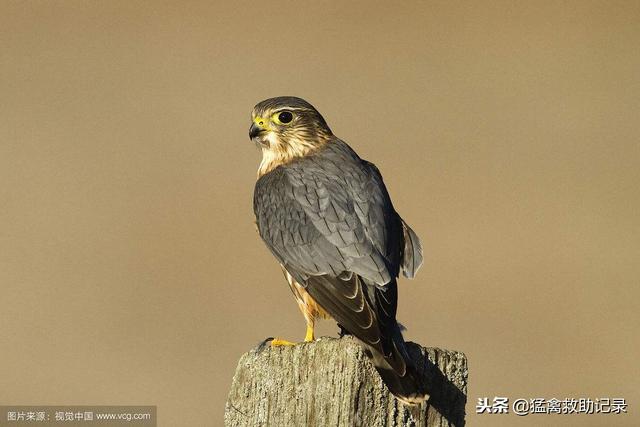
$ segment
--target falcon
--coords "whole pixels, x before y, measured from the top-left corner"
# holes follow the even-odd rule
[[[254,192],[254,211],[259,235],[280,264],[307,324],[305,342],[314,341],[314,325],[317,319],[333,318],[342,329],[358,339],[389,390],[404,403],[417,404],[426,399],[424,387],[409,357],[396,315],[398,294],[397,281],[400,271],[408,278],[413,278],[423,261],[420,239],[395,210],[378,168],[373,164],[360,158],[352,148],[333,134],[323,117],[311,104],[297,97],[276,97],[259,102],[253,109],[249,137],[263,151]],[[282,339],[273,339],[272,345],[294,345]]]

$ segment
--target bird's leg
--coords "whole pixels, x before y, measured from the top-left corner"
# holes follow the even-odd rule
[[[304,342],[313,342],[315,339],[314,329],[315,319],[305,316],[307,322],[306,333],[304,340]],[[274,338],[271,342],[271,346],[277,347],[278,346],[291,346],[295,345],[295,343],[278,338]]]
[[[315,340],[314,331],[314,322],[312,319],[310,322],[308,318],[307,320],[307,326],[306,333],[304,341],[307,342],[312,342]]]
[[[311,298],[303,286],[297,282],[289,272],[282,266],[283,273],[295,297],[299,307],[305,319],[307,327],[304,342],[313,342],[315,339],[314,329],[315,319],[318,314],[316,304]],[[285,345],[289,346],[294,345],[294,343],[276,338],[271,341],[271,346],[280,346]]]

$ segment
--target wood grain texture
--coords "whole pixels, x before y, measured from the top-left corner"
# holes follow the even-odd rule
[[[430,398],[421,405],[413,407],[402,404],[390,394],[359,344],[351,337],[324,338],[312,343],[302,343],[292,347],[280,347],[260,346],[243,355],[239,361],[225,408],[225,423],[226,427],[265,426],[341,426],[347,427],[408,426],[421,427],[450,426],[463,427],[467,388],[467,362],[464,353],[434,348],[424,348],[414,343],[407,343],[409,352],[425,382]]]

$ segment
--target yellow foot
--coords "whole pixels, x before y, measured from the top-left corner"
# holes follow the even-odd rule
[[[283,346],[293,346],[296,344],[294,343],[289,341],[283,340],[279,338],[273,338],[275,339],[271,340],[271,345],[272,347]]]

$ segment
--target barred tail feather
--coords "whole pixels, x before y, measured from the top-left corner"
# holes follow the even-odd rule
[[[305,289],[313,300],[335,320],[338,324],[361,342],[378,372],[392,394],[405,403],[418,404],[427,398],[423,383],[418,375],[408,354],[404,340],[396,319],[397,297],[397,284],[394,278],[381,289],[375,283],[353,273],[350,277],[311,276],[307,279]]]
[[[398,334],[394,336],[392,352],[389,356],[385,356],[376,349],[370,346],[366,346],[369,351],[367,353],[386,386],[393,395],[405,404],[414,405],[420,404],[429,397],[425,389],[424,382],[420,377],[417,372],[405,349],[405,343],[398,329]]]

